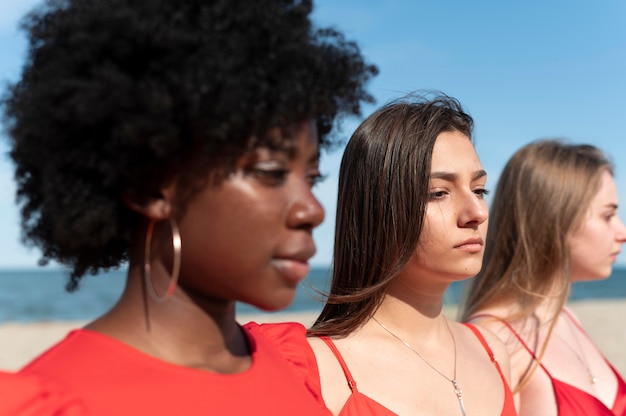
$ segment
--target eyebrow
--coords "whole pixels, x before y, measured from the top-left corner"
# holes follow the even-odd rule
[[[455,181],[458,177],[457,173],[443,172],[432,172],[429,179],[442,179],[450,182]],[[472,181],[477,180],[488,175],[485,170],[480,170],[475,172],[472,176]]]
[[[289,160],[292,160],[297,157],[300,152],[297,146],[289,145],[279,146],[275,148],[266,147],[270,153],[282,153],[286,155]],[[321,151],[318,145],[315,151],[307,161],[307,163],[319,163],[321,158]]]

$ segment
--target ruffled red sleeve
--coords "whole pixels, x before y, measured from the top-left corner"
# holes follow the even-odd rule
[[[294,322],[259,324],[251,322],[243,326],[249,331],[262,333],[267,338],[276,346],[283,357],[287,360],[297,377],[301,379],[314,397],[321,403],[323,403],[323,399],[321,395],[321,384],[319,372],[315,355],[308,342],[306,336],[306,329],[302,324]]]
[[[88,414],[86,408],[80,399],[70,393],[67,389],[50,381],[46,381],[34,375],[24,375],[17,373],[0,372],[0,415],[5,416],[80,416]]]

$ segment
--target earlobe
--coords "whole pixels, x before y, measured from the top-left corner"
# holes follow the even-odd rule
[[[138,202],[127,194],[123,196],[124,203],[132,210],[141,214],[147,218],[157,221],[168,219],[170,217],[172,210],[172,202],[174,195],[174,186],[170,185],[162,189],[159,196],[150,199],[144,202]]]

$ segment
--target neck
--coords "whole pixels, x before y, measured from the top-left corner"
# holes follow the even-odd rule
[[[423,304],[408,303],[390,294],[388,294],[374,315],[376,319],[406,341],[415,345],[420,345],[424,348],[428,348],[426,344],[438,345],[441,340],[449,341],[449,336],[444,319],[441,302],[432,304],[431,303]],[[368,326],[379,326],[376,322],[369,321]]]
[[[126,287],[119,302],[105,315],[88,325],[87,328],[113,337],[151,356],[179,365],[204,369],[216,372],[227,373],[242,371],[249,362],[247,341],[235,318],[235,303],[231,301],[211,304],[211,309],[206,305],[201,306],[188,295],[182,288],[178,287],[172,297],[163,302],[155,302],[146,292],[141,268],[130,266]]]
[[[386,296],[380,308],[387,308],[391,310],[400,309],[405,313],[421,315],[428,318],[437,318],[442,312],[444,295],[450,283],[445,282],[438,282],[437,279],[421,278],[408,272],[399,274],[392,282],[388,288]],[[436,283],[430,283],[433,279]]]
[[[552,321],[558,317],[561,311],[563,306],[558,299],[554,299],[548,298],[543,301],[533,309],[533,314],[542,324],[548,323]]]

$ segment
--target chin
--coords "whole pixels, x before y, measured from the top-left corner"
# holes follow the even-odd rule
[[[274,312],[282,310],[288,307],[292,304],[295,297],[295,290],[290,295],[284,296],[279,296],[276,292],[272,298],[266,298],[262,300],[257,299],[244,302],[247,303],[259,309],[266,312]]]
[[[471,278],[475,276],[480,272],[482,265],[480,265],[476,267],[468,267],[458,274],[459,279],[457,280],[463,280]]]
[[[577,278],[573,278],[571,282],[579,282],[598,281],[605,280],[611,276],[612,272],[612,268],[607,271],[597,271],[596,273],[590,272],[589,272],[584,275],[582,275]]]

